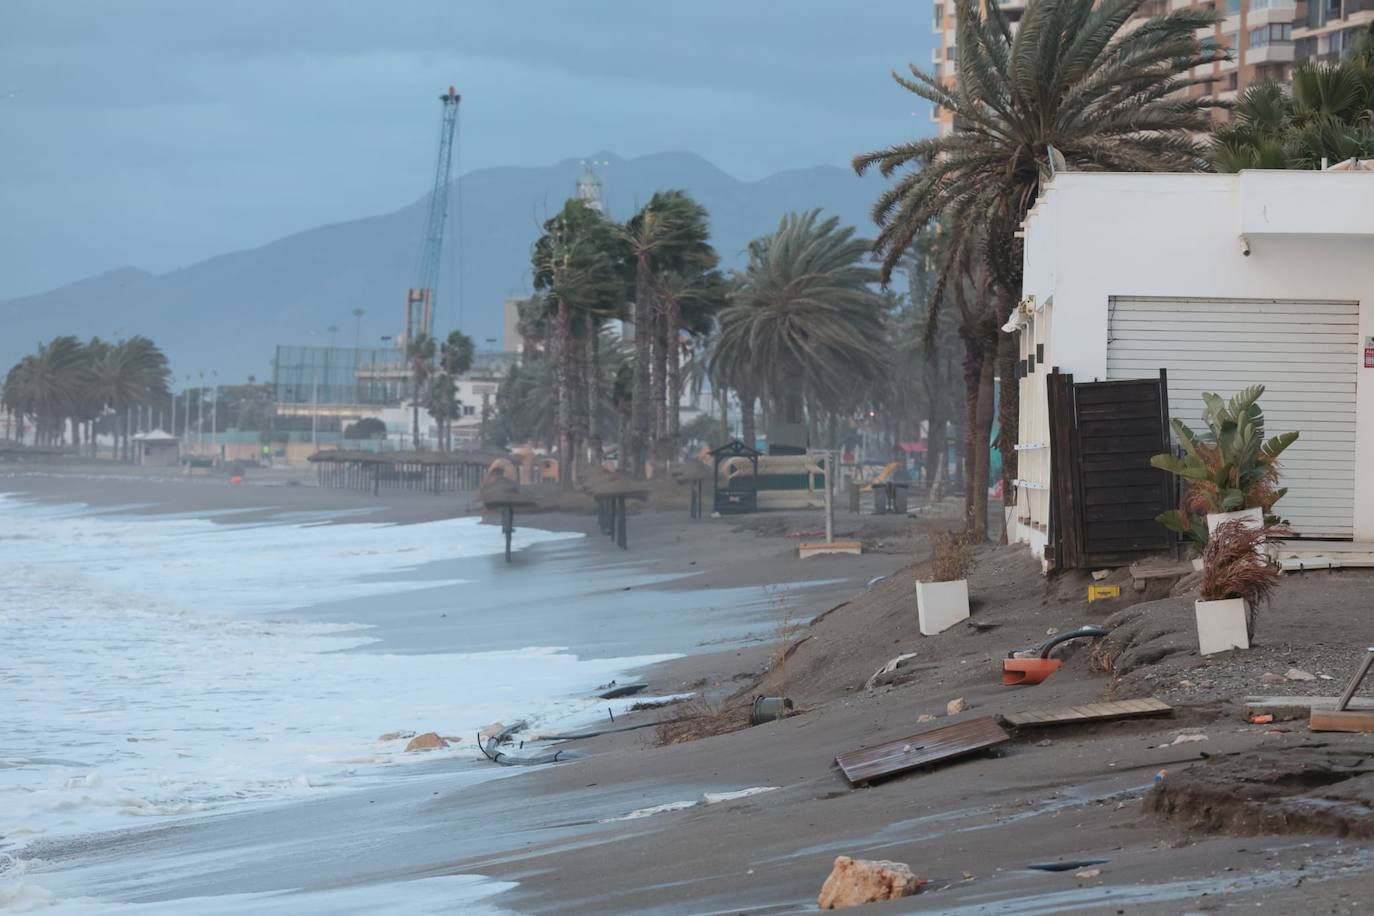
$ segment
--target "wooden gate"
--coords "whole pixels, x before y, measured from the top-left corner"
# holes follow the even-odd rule
[[[1122,566],[1148,554],[1172,549],[1175,539],[1155,518],[1177,504],[1176,488],[1170,475],[1149,465],[1151,457],[1170,450],[1168,396],[1165,372],[1161,369],[1159,378],[1077,383],[1070,374],[1053,373],[1047,378],[1051,459],[1051,503],[1049,539],[1054,565],[1059,569]]]

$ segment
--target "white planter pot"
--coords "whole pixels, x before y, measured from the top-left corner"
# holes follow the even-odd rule
[[[1195,572],[1199,572],[1204,569],[1202,557],[1192,558],[1192,567]]]
[[[933,636],[970,617],[967,579],[945,582],[916,582],[919,628],[924,636]]]
[[[1199,600],[1195,602],[1195,608],[1200,654],[1207,655],[1233,649],[1249,649],[1246,619],[1246,605],[1244,599],[1231,599],[1207,601]]]
[[[1232,512],[1222,513],[1211,513],[1206,516],[1209,537],[1213,534],[1218,526],[1226,521],[1240,520],[1249,528],[1263,528],[1264,518],[1263,510],[1259,508],[1250,508]]]

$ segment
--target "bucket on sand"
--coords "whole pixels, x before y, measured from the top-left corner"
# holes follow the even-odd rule
[[[785,718],[793,707],[792,701],[788,698],[759,696],[754,699],[750,717],[750,725],[753,726]]]

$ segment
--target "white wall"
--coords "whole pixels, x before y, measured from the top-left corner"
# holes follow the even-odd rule
[[[1106,378],[1108,303],[1111,296],[1322,299],[1360,302],[1360,343],[1374,334],[1374,172],[1247,172],[1239,175],[1060,173],[1038,201],[1026,224],[1024,292],[1043,302],[1053,297],[1053,366],[1083,382]],[[1359,368],[1357,378],[1355,537],[1374,541],[1374,369]],[[1250,242],[1251,256],[1241,254],[1242,228]],[[1362,365],[1362,348],[1350,357]]]

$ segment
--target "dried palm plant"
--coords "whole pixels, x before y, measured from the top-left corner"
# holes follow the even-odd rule
[[[1278,583],[1281,566],[1263,547],[1268,538],[1289,534],[1286,530],[1272,526],[1261,527],[1247,524],[1241,520],[1232,520],[1221,523],[1212,534],[1203,553],[1203,576],[1199,590],[1201,599],[1209,601],[1241,598],[1246,602],[1247,635],[1253,640],[1259,605],[1269,602]]]

